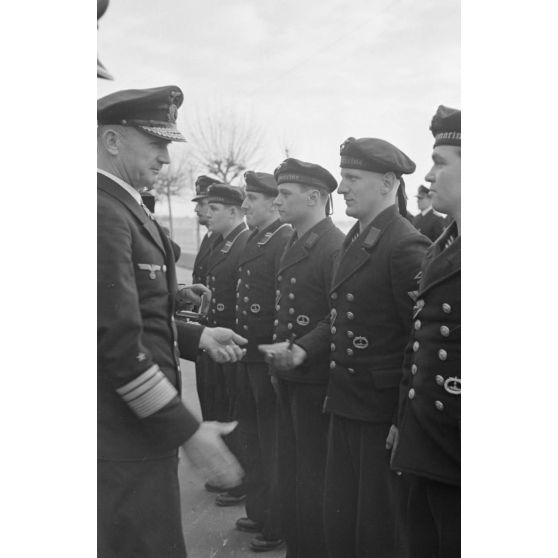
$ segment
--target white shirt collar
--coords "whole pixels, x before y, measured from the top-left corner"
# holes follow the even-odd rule
[[[432,211],[432,206],[431,206],[426,209],[422,211],[421,210],[421,215],[424,216],[431,211]]]
[[[132,196],[136,200],[138,204],[143,205],[140,193],[132,187],[127,183],[118,177],[102,169],[97,168],[97,172],[106,176],[112,180],[120,186]]]

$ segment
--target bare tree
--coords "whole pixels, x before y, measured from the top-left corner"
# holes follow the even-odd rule
[[[250,116],[239,112],[231,108],[222,108],[215,111],[196,112],[189,120],[187,126],[187,137],[192,150],[191,154],[196,167],[214,176],[223,182],[229,184],[242,182],[242,175],[244,171],[258,166],[261,161],[261,156],[264,146],[264,134],[262,128],[255,124]]]
[[[171,154],[171,163],[160,172],[154,187],[157,198],[166,197],[168,203],[170,236],[173,237],[172,197],[178,195],[184,190],[193,191],[194,177],[194,169],[185,149],[172,156]]]

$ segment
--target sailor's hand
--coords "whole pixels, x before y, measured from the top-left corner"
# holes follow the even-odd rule
[[[293,344],[286,342],[271,344],[264,344],[258,345],[258,349],[264,354],[266,362],[276,370],[281,371],[291,370],[303,363],[307,355],[305,350],[297,344]]]
[[[176,307],[179,309],[183,308],[189,305],[200,306],[201,302],[201,296],[204,294],[209,301],[211,298],[211,290],[203,284],[194,284],[186,286],[182,285],[181,284],[176,296]]]

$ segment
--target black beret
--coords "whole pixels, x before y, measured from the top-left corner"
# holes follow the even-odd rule
[[[258,192],[266,195],[276,197],[278,193],[277,182],[272,174],[252,171],[246,171],[244,174],[246,185],[246,192]]]
[[[207,199],[208,199],[208,203],[221,203],[227,205],[241,206],[244,200],[245,196],[242,188],[220,183],[214,183],[209,187]]]
[[[410,174],[414,172],[416,168],[416,164],[404,153],[396,147],[385,140],[374,138],[363,138],[357,139],[350,137],[340,147],[341,162],[339,167],[358,169],[374,172],[382,173],[393,172],[397,176],[404,174]]]
[[[461,112],[460,110],[447,107],[440,105],[432,119],[430,129],[435,139],[434,147],[441,145],[461,146]]]
[[[420,185],[417,192],[417,196],[416,197],[428,195],[430,194],[430,189],[427,187],[423,185]]]
[[[112,124],[134,126],[151,135],[170,141],[187,141],[178,130],[176,126],[177,109],[181,106],[184,97],[182,91],[177,86],[164,86],[140,90],[128,90],[118,91],[101,98],[97,103],[97,119],[99,125]]]
[[[213,184],[219,183],[219,180],[206,175],[199,175],[195,182],[195,188],[196,196],[190,201],[198,201],[207,197],[209,187]]]
[[[285,183],[296,183],[312,187],[317,187],[325,190],[330,193],[334,191],[337,187],[337,181],[329,171],[319,165],[301,161],[293,158],[287,158],[274,170],[274,176],[278,185]]]

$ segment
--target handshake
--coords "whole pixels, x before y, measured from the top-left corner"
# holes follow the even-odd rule
[[[199,348],[205,350],[213,360],[219,363],[234,362],[241,360],[247,351],[239,346],[244,345],[249,341],[228,328],[218,327],[205,327],[200,338]],[[190,286],[181,286],[175,296],[175,305],[177,309],[177,318],[185,318],[189,321],[201,321],[207,313],[211,297],[211,290],[201,284],[195,284]],[[194,307],[198,307],[198,311],[189,310]]]

